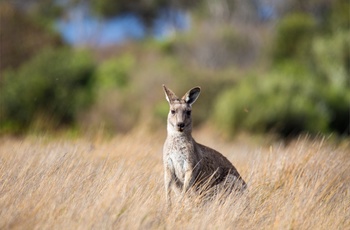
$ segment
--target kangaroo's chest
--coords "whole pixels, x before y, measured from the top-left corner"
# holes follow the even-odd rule
[[[180,140],[171,140],[173,141],[167,143],[166,151],[165,153],[164,160],[165,162],[172,170],[177,179],[182,182],[184,181],[186,171],[191,170],[193,170],[195,163],[196,165],[195,158],[194,146],[189,143],[184,142]]]
[[[185,177],[185,173],[189,168],[189,162],[187,157],[183,155],[178,154],[178,152],[174,153],[176,154],[173,154],[169,157],[173,165],[174,174],[179,181],[183,182]],[[179,156],[176,156],[177,155]]]
[[[182,182],[184,181],[185,173],[186,171],[190,170],[191,166],[191,158],[189,155],[189,151],[192,150],[187,147],[181,147],[177,146],[170,151],[168,156],[171,161],[173,165],[173,167],[174,173],[178,180],[180,180]]]

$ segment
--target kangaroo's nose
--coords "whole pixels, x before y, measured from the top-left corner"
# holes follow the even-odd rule
[[[178,124],[177,122],[177,126],[180,128],[184,128],[185,124],[184,122],[179,122]]]

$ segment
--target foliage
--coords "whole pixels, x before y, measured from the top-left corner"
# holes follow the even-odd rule
[[[223,69],[229,68],[232,66],[238,66],[243,68],[252,64],[256,59],[256,44],[253,43],[252,39],[245,34],[238,31],[230,25],[218,25],[214,23],[209,26],[203,23],[205,25],[200,25],[187,34],[176,41],[175,52],[181,59],[184,59],[188,62],[203,68],[213,69],[219,72]]]
[[[1,93],[0,104],[1,108],[0,117],[2,130],[17,131],[21,131],[29,126],[34,119],[38,116],[50,117],[49,118],[54,126],[74,122],[80,110],[91,103],[93,97],[92,92],[92,85],[94,65],[88,53],[86,52],[74,52],[68,49],[61,49],[57,50],[49,49],[40,53],[32,59],[21,66],[18,70],[5,72],[3,81],[0,88]]]
[[[104,90],[107,88],[111,88],[115,87],[121,89],[127,87],[130,82],[130,76],[131,72],[134,67],[135,63],[133,56],[126,54],[119,57],[114,57],[105,61],[97,68],[96,75],[97,90]]]
[[[86,129],[95,130],[102,127],[107,133],[124,132],[129,131],[138,119],[138,112],[140,108],[140,101],[135,99],[137,97],[132,79],[132,74],[136,65],[136,59],[131,55],[127,53],[112,57],[100,63],[96,70],[95,78],[94,91],[97,97],[90,109],[83,115],[81,117],[79,124],[81,128]]]
[[[189,8],[194,6],[199,3],[184,1],[186,0],[180,0],[176,2],[176,4],[171,1],[161,0],[121,0],[117,1],[111,0],[90,0],[92,10],[99,15],[103,17],[111,17],[123,13],[134,13],[140,17],[146,25],[150,25],[160,10],[169,7],[185,8]]]
[[[0,35],[1,39],[0,66],[0,72],[1,72],[8,68],[16,68],[43,49],[50,47],[57,47],[63,44],[58,35],[43,26],[31,17],[14,8],[11,4],[4,2],[0,2]]]
[[[337,130],[341,133],[346,133],[350,134],[350,123],[349,119],[350,107],[350,68],[349,70],[350,62],[350,29],[346,30],[338,30],[334,33],[329,35],[317,37],[314,42],[312,48],[312,59],[314,63],[316,73],[326,79],[327,89],[327,103],[331,108],[331,117],[330,126],[332,130]]]
[[[272,62],[270,69],[260,74],[247,77],[230,89],[220,95],[217,101],[214,118],[216,124],[228,133],[233,134],[239,130],[248,130],[252,132],[275,132],[283,136],[295,135],[302,132],[317,133],[335,132],[341,135],[350,135],[349,112],[350,101],[349,70],[349,56],[350,38],[349,29],[343,26],[347,20],[343,14],[337,16],[335,12],[329,12],[324,17],[332,20],[326,23],[310,13],[293,12],[287,15],[278,23],[276,33],[272,43],[272,52],[270,57]],[[331,7],[327,6],[327,10],[339,9],[339,2]],[[343,23],[338,25],[335,21]]]
[[[311,47],[312,51],[310,58],[313,60],[314,70],[317,74],[327,79],[333,85],[337,87],[342,87],[346,86],[349,82],[350,78],[350,71],[349,67],[350,63],[350,30],[340,30],[333,34],[322,36],[316,37]]]
[[[96,80],[93,86],[89,83],[82,88],[88,88],[98,96],[88,111],[80,112],[79,123],[92,129],[102,127],[113,132],[127,132],[147,119],[164,123],[168,108],[160,85],[165,84],[181,96],[190,88],[197,85],[201,86],[203,90],[199,100],[195,103],[194,124],[204,124],[213,113],[216,123],[227,132],[234,133],[238,130],[247,129],[253,132],[277,132],[284,135],[306,131],[314,133],[335,131],[342,134],[348,132],[349,90],[349,21],[347,11],[349,4],[346,0],[339,0],[332,2],[316,1],[311,4],[294,1],[282,4],[282,8],[276,9],[278,20],[271,19],[259,20],[259,6],[253,3],[237,4],[237,1],[194,2],[182,1],[129,1],[93,0],[84,2],[73,0],[66,1],[57,5],[57,1],[34,0],[14,11],[13,8],[0,7],[0,31],[4,43],[1,54],[1,68],[4,63],[7,69],[16,68],[46,47],[60,46],[60,42],[55,35],[33,20],[27,20],[29,15],[53,20],[71,7],[86,7],[103,17],[109,17],[123,13],[133,13],[146,23],[152,23],[156,14],[168,7],[177,7],[189,9],[196,5],[206,9],[202,16],[197,16],[202,9],[192,11],[191,30],[187,33],[177,34],[168,39],[139,41],[96,51],[96,56],[101,61],[94,76]],[[0,112],[2,127],[17,127],[18,130],[46,117],[50,117],[49,122],[56,124],[76,122],[78,111],[85,106],[78,106],[74,109],[66,109],[67,103],[63,103],[68,97],[72,98],[70,102],[77,105],[75,96],[62,97],[57,95],[72,95],[75,80],[67,75],[65,93],[55,91],[51,80],[40,77],[36,73],[50,71],[50,76],[61,76],[61,68],[71,72],[84,71],[91,64],[76,64],[71,57],[61,58],[73,63],[71,69],[66,61],[56,61],[42,60],[46,67],[28,67],[33,61],[17,70],[9,70],[0,77],[6,76],[6,80],[0,81],[1,89],[6,97],[0,100],[5,109]],[[60,63],[66,67],[49,69],[53,62]],[[250,69],[260,73],[249,77],[245,77]],[[88,104],[90,92],[81,98]],[[246,14],[247,6],[249,12],[255,12],[255,17]],[[61,106],[56,107],[51,104],[52,99]],[[39,98],[35,104],[30,98]],[[113,53],[118,55],[106,60]],[[31,10],[28,15],[22,13],[27,10]],[[65,51],[73,56],[80,55]],[[17,96],[18,92],[23,92],[21,96]],[[18,80],[26,78],[26,82]],[[18,113],[19,108],[24,113]]]
[[[349,10],[350,6],[350,2],[347,0],[337,0],[333,4],[332,3],[330,16],[328,20],[330,24],[331,29],[336,30],[349,30],[350,23]]]
[[[228,133],[233,134],[239,130],[248,130],[252,132],[275,132],[283,136],[295,135],[305,131],[312,133],[317,133],[336,132],[340,134],[347,134],[349,127],[347,110],[350,103],[350,88],[347,86],[340,88],[321,78],[312,75],[302,67],[296,64],[289,63],[275,71],[261,77],[255,76],[248,77],[240,82],[237,86],[230,89],[221,94],[218,98],[214,118],[219,127]]]
[[[157,12],[157,8],[161,7],[165,5],[166,1],[130,1],[124,0],[116,2],[112,0],[91,0],[92,9],[101,16],[107,17],[111,17],[121,13],[130,12],[138,13],[137,14],[146,21],[152,21],[152,18],[154,18]]]
[[[277,27],[275,39],[272,44],[273,44],[272,51],[272,59],[274,63],[302,57],[308,52],[313,35],[315,31],[315,27],[316,25],[314,19],[310,15],[299,13],[293,13],[286,16],[279,22]]]

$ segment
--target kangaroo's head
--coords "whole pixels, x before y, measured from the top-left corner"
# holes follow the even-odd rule
[[[176,96],[173,92],[164,85],[163,84],[164,93],[165,91],[166,98],[170,106],[167,123],[167,128],[168,132],[179,132],[179,133],[183,132],[190,133],[192,129],[192,121],[191,117],[192,105],[198,97],[200,93],[200,87],[195,87],[189,90],[181,99]]]

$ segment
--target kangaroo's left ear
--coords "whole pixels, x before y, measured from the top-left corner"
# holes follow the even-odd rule
[[[192,105],[197,99],[199,97],[201,88],[199,87],[195,87],[193,88],[186,93],[182,98],[182,100],[184,100],[187,104]]]

